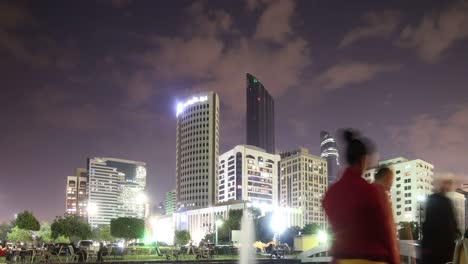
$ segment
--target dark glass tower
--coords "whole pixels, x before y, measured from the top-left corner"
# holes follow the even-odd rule
[[[321,147],[321,157],[327,159],[328,175],[328,184],[331,185],[334,181],[337,175],[340,163],[339,162],[339,154],[337,145],[335,140],[329,133],[325,131],[321,131],[320,135]]]
[[[247,144],[261,148],[265,150],[269,153],[275,153],[275,134],[274,111],[274,102],[272,97],[258,79],[247,72],[246,76],[247,78],[247,88],[246,92],[247,104]]]

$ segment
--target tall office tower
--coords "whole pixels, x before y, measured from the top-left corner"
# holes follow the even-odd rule
[[[219,156],[219,169],[218,202],[226,202],[231,200],[246,201],[250,201],[254,203],[277,205],[278,195],[278,164],[280,159],[279,155],[272,154],[268,153],[264,150],[257,147],[246,145],[239,145]]]
[[[146,197],[144,192],[146,185],[146,164],[143,162],[112,158],[97,158],[88,159],[88,169],[89,175],[88,192],[89,196],[88,201],[88,223],[94,227],[102,224],[106,225],[110,224],[111,219],[122,217],[134,217],[141,218],[145,217]]]
[[[339,171],[340,162],[339,161],[339,153],[337,145],[335,140],[329,133],[325,131],[321,131],[320,135],[321,147],[321,157],[327,159],[328,177],[328,184],[331,185],[335,180]]]
[[[394,173],[394,182],[390,192],[395,223],[416,221],[414,222],[424,221],[424,201],[426,197],[432,193],[433,187],[433,165],[420,159],[410,160],[403,157],[399,157],[397,158],[381,161],[377,164],[380,166],[388,166]],[[375,174],[378,168],[374,168],[366,171],[363,177],[370,182],[373,182]]]
[[[87,193],[87,173],[86,169],[82,168],[77,168],[75,176],[67,176],[66,204],[66,213],[76,215],[85,218],[87,217],[87,202],[88,198]]]
[[[174,211],[175,213],[176,203],[176,191],[175,189],[165,193],[165,203],[164,201],[165,214],[172,214]]]
[[[247,72],[247,88],[246,90],[247,106],[246,118],[247,122],[247,144],[261,148],[265,150],[269,153],[275,153],[275,124],[274,105],[274,101],[272,97],[258,79]]]
[[[317,156],[311,155],[307,149],[303,148],[287,152],[281,154],[280,169],[280,205],[284,207],[301,208],[303,212],[304,224],[319,224],[322,228],[326,228],[327,224],[324,212],[321,205],[322,200],[328,186],[327,167],[327,163],[326,159]]]
[[[219,138],[219,98],[217,94],[213,92],[207,92],[194,95],[177,104],[177,126],[176,149],[176,179],[177,209],[196,208],[214,206],[216,199],[216,190],[218,174]]]

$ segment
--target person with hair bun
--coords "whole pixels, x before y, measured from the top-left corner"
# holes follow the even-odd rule
[[[368,264],[372,263],[381,264],[385,263],[400,264],[399,254],[394,249],[392,235],[389,220],[386,202],[376,186],[367,182],[362,176],[367,167],[369,157],[376,152],[372,141],[361,137],[355,132],[351,130],[344,130],[343,137],[347,145],[345,156],[348,165],[342,174],[341,178],[329,188],[322,202],[333,233],[333,239],[330,254],[333,258],[333,263],[342,264]]]

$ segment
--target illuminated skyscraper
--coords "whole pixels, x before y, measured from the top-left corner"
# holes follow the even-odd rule
[[[190,208],[196,208],[213,206],[216,201],[216,188],[218,181],[219,131],[219,98],[217,94],[213,92],[205,92],[188,97],[177,105],[177,126],[176,149],[176,190],[177,210],[183,210]]]
[[[87,173],[86,169],[82,168],[77,168],[75,176],[68,176],[67,179],[66,202],[66,213],[75,215],[86,218],[87,216],[87,202],[88,198],[87,191]]]
[[[259,80],[251,74],[247,73],[247,86],[246,90],[247,108],[246,116],[247,124],[247,144],[261,148],[265,150],[269,153],[275,153],[275,125],[274,104],[274,100]]]
[[[320,135],[321,147],[321,157],[327,159],[328,177],[328,185],[332,184],[337,176],[340,164],[339,159],[339,153],[337,145],[335,140],[329,133],[325,131],[321,131]]]
[[[165,214],[171,215],[175,210],[176,202],[176,190],[172,190],[165,193],[165,203],[164,201]]]
[[[146,197],[144,192],[146,184],[146,165],[142,162],[111,158],[93,158],[88,160],[89,181],[88,184],[88,223],[93,227],[100,225],[108,225],[112,219],[120,217],[130,217],[145,218],[145,213]]]

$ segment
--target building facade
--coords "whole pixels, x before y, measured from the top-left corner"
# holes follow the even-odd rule
[[[279,155],[272,154],[268,153],[264,150],[254,146],[244,145],[239,145],[219,156],[219,168],[218,201],[221,203],[233,200],[242,201],[249,201],[262,204],[277,204],[278,196],[278,164],[280,159]]]
[[[86,169],[82,168],[77,168],[75,176],[67,176],[66,203],[66,213],[76,215],[80,217],[87,218],[87,204],[88,200],[87,189],[87,181],[88,181]]]
[[[323,158],[317,156],[311,155],[307,149],[303,148],[281,154],[280,169],[280,207],[300,208],[303,212],[304,224],[317,224],[324,228],[328,227],[324,212],[321,205],[322,200],[328,186],[327,161]]]
[[[234,203],[219,205],[207,208],[203,208],[174,213],[175,229],[178,230],[189,230],[191,237],[195,242],[198,242],[205,237],[206,234],[214,232],[214,226],[217,219],[227,220],[230,210],[243,210],[252,207],[256,207],[256,204],[247,202],[236,202]],[[302,228],[304,225],[302,211],[301,209],[280,207],[269,205],[263,205],[258,207],[262,217],[263,216],[271,212],[284,226],[284,228],[292,227],[296,226]],[[233,241],[234,243],[238,243],[238,241]]]
[[[188,208],[196,208],[214,206],[216,199],[216,189],[218,176],[219,138],[219,98],[217,94],[213,92],[207,92],[194,95],[177,104],[177,126],[176,149],[176,191],[177,209]]]
[[[328,179],[328,184],[330,185],[334,182],[336,177],[339,172],[340,161],[339,160],[339,153],[336,141],[331,134],[325,131],[321,131],[320,135],[321,149],[321,157],[327,159]]]
[[[88,170],[89,174],[88,189],[88,223],[93,227],[100,225],[108,225],[112,219],[120,217],[134,217],[141,218],[145,217],[146,197],[144,192],[146,185],[146,164],[142,162],[112,158],[97,158],[88,159]]]
[[[433,174],[434,165],[420,159],[410,160],[403,157],[399,157],[397,158],[381,161],[377,164],[380,166],[388,166],[394,173],[394,182],[390,192],[391,200],[395,223],[416,221],[414,222],[419,222],[421,216],[421,220],[424,221],[424,199],[433,192]],[[363,177],[369,182],[373,182],[377,168],[373,168],[365,172]]]
[[[171,214],[175,212],[176,204],[176,191],[175,189],[165,193],[165,200],[164,204],[165,212],[166,215]]]
[[[274,101],[272,97],[259,80],[251,74],[246,73],[247,81],[246,95],[247,103],[247,110],[246,114],[247,128],[247,144],[258,147],[265,150],[269,153],[275,153],[275,124]]]

